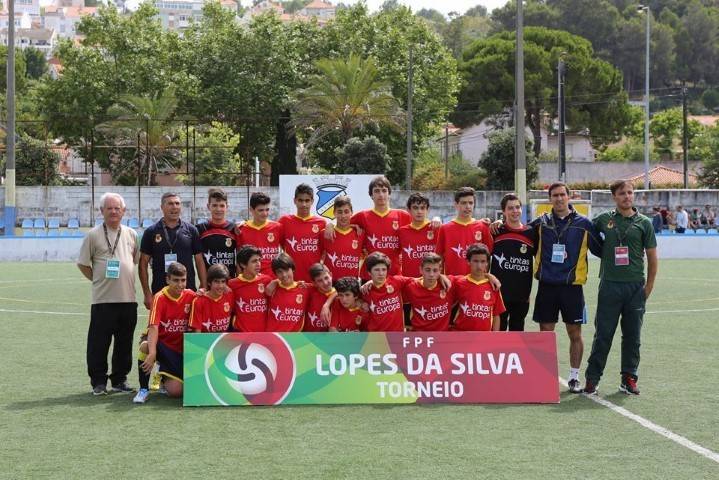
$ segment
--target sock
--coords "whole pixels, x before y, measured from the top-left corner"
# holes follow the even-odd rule
[[[580,369],[578,368],[570,368],[569,380],[578,380],[579,378],[579,373]]]
[[[139,351],[138,354],[138,372],[139,384],[141,389],[149,389],[149,380],[150,376],[143,371],[142,365],[147,355],[143,352]]]

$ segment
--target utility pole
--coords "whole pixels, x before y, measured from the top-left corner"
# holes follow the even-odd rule
[[[638,9],[646,14],[646,40],[645,63],[645,114],[644,137],[644,189],[650,189],[649,168],[649,133],[650,111],[649,96],[650,74],[650,7],[647,5],[639,5]]]
[[[688,152],[689,148],[688,131],[688,118],[687,95],[687,88],[683,83],[682,88],[682,99],[683,121],[683,185],[686,190],[688,187]]]
[[[15,27],[14,23],[15,13],[14,0],[9,0],[8,5],[8,38],[6,94],[7,116],[6,147],[5,197],[4,219],[5,231],[5,236],[13,236],[16,222],[16,194],[15,190],[16,182],[15,147],[16,136],[15,127],[15,51],[14,47],[15,39]]]
[[[412,44],[409,48],[408,86],[407,115],[407,142],[406,165],[406,169],[405,190],[411,190],[412,168],[412,148],[413,130],[412,123],[413,109],[412,105],[413,91],[413,55]]]
[[[523,206],[523,218],[525,221],[528,215],[527,210],[526,160],[525,143],[525,119],[524,96],[524,60],[523,37],[523,0],[517,0],[516,39],[515,82],[515,186],[515,190]]]
[[[444,156],[445,170],[444,175],[446,180],[448,177],[448,165],[449,151],[448,130],[448,123],[446,123],[445,126],[445,131],[444,152]]]
[[[558,161],[558,165],[559,169],[558,176],[559,181],[566,182],[566,158],[565,127],[565,94],[564,90],[565,78],[565,65],[563,56],[565,52],[562,52],[559,57],[557,70],[558,74]]]

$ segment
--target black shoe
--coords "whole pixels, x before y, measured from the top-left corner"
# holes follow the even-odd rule
[[[93,388],[92,392],[93,396],[98,396],[107,395],[107,391],[106,386],[105,384],[98,384],[93,387]]]
[[[580,383],[578,379],[572,379],[568,381],[569,392],[572,393],[580,393],[582,392],[582,388]]]
[[[111,389],[111,392],[116,393],[131,393],[135,392],[135,389],[130,386],[126,381],[123,382],[117,385],[113,385]]]
[[[640,395],[640,391],[637,386],[636,380],[633,376],[626,374],[622,375],[622,380],[619,389],[620,391],[629,395]]]
[[[584,389],[583,390],[584,395],[593,396],[598,394],[598,386],[589,380],[586,380]]]

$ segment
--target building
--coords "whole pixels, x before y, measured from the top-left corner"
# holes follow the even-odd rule
[[[158,15],[163,28],[170,30],[183,30],[190,26],[191,22],[196,22],[202,20],[202,10],[206,0],[155,0],[155,6],[159,11]],[[233,0],[220,0],[220,4],[224,7],[235,12],[238,12],[238,3]]]
[[[55,30],[59,38],[75,39],[77,35],[77,26],[83,17],[96,15],[97,11],[97,7],[71,6],[57,6],[53,5],[45,8],[44,16],[42,18],[44,27]]]
[[[262,0],[248,9],[240,21],[244,24],[248,24],[251,20],[255,16],[274,12],[282,22],[286,23],[294,21],[310,21],[314,19],[322,26],[335,17],[336,8],[332,4],[318,0],[314,0],[298,11],[294,13],[288,13],[280,3],[269,0]]]
[[[307,17],[313,17],[325,22],[334,18],[336,9],[335,6],[330,3],[319,0],[314,0],[299,11],[300,15]]]
[[[32,28],[28,29],[22,28],[18,28],[15,33],[15,45],[17,48],[24,49],[29,47],[33,47],[43,52],[47,58],[51,57],[57,42],[57,36],[55,31],[51,29],[41,28]],[[0,43],[4,45],[8,45],[8,29],[4,28],[0,30]]]

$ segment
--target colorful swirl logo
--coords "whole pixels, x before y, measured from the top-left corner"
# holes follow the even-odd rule
[[[223,405],[239,405],[248,403],[256,405],[272,405],[281,403],[290,391],[294,382],[296,369],[294,356],[290,347],[280,335],[272,333],[229,333],[219,336],[209,349],[205,361],[205,378],[209,389],[216,400]]]

